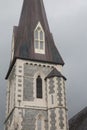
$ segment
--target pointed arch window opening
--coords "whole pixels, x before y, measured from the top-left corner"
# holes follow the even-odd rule
[[[35,53],[38,53],[45,54],[45,36],[44,31],[40,23],[41,22],[39,22],[34,32],[34,43]]]
[[[42,79],[39,75],[36,80],[36,97],[42,99],[43,98],[42,89]]]
[[[44,118],[42,114],[38,115],[38,116],[36,120],[36,124],[37,122],[36,126],[36,130],[44,130]]]
[[[42,130],[42,120],[40,116],[37,121],[37,130]]]

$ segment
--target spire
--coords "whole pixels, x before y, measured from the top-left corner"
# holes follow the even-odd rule
[[[19,23],[19,26],[22,26],[23,28],[27,27],[31,27],[29,28],[34,29],[36,26],[38,22],[39,21],[40,21],[42,26],[43,26],[44,30],[49,31],[49,28],[46,15],[45,10],[43,4],[43,0],[24,0],[23,7],[22,6],[22,11]]]
[[[25,59],[37,61],[53,63],[64,65],[64,63],[61,56],[60,56],[59,52],[56,47],[51,33],[50,32],[50,31],[46,15],[43,3],[43,0],[24,0],[21,16],[19,21],[19,25],[17,29],[15,42],[14,49],[14,57]],[[42,44],[44,44],[44,52],[42,53],[37,53],[35,52],[34,37],[34,31],[37,26],[39,22],[41,26],[44,33],[44,40]],[[39,42],[41,42],[40,40]]]

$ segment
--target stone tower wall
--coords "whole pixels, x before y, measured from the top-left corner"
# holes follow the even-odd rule
[[[54,77],[47,79],[47,86],[48,102],[48,120],[49,118],[48,122],[49,130],[58,130],[56,129],[60,130],[63,129],[61,130],[66,130],[68,129],[67,122],[67,114],[66,99],[65,84],[65,80],[63,78],[57,77]]]
[[[42,116],[44,124],[43,125],[43,130],[48,130],[48,118],[52,119],[51,118],[51,117],[52,116],[48,117],[48,106],[49,108],[47,97],[48,99],[47,88],[47,83],[45,79],[48,74],[54,69],[52,68],[57,68],[60,72],[62,68],[63,67],[56,65],[44,63],[34,62],[23,60],[21,60],[17,59],[15,65],[15,71],[11,70],[13,71],[9,77],[9,78],[8,82],[10,79],[10,77],[15,77],[14,92],[14,106],[9,112],[7,116],[6,123],[6,129],[9,130],[29,130],[29,128],[32,130],[37,130],[37,118],[39,115]],[[42,79],[43,93],[43,98],[41,99],[37,99],[36,96],[36,79],[38,75],[40,75]],[[15,76],[12,76],[13,75]],[[8,85],[9,87],[9,84]],[[53,111],[52,112],[53,114]]]
[[[9,108],[6,121],[6,129],[9,130],[29,130],[29,128],[32,130],[37,130],[37,119],[39,115],[42,116],[44,124],[43,125],[43,130],[58,130],[56,129],[63,130],[67,130],[67,115],[66,100],[65,85],[65,81],[63,78],[55,77],[45,80],[46,76],[54,69],[52,68],[57,68],[60,72],[62,67],[57,65],[48,64],[23,60],[17,60],[9,77],[8,83],[8,88],[12,88],[8,91],[13,90],[8,94],[11,94],[10,103],[10,107],[9,105],[8,110]],[[38,75],[40,75],[42,79],[43,93],[43,98],[41,99],[36,98],[36,79]],[[11,83],[10,85],[9,83],[10,81]]]

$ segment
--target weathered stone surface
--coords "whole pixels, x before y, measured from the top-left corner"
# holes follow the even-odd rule
[[[44,75],[44,79],[52,69],[53,68],[45,67],[37,65],[24,64],[24,74],[23,89],[23,100],[26,101],[33,101],[34,99],[34,88],[35,90],[34,85],[34,78],[36,77],[34,77],[37,72],[38,72],[43,75]],[[46,85],[44,86],[45,88],[46,91]],[[46,95],[45,98],[47,95],[47,93],[44,94]],[[44,81],[45,83],[45,80]]]
[[[50,78],[49,85],[49,94],[51,94],[55,93],[54,89],[55,85],[54,87],[54,82],[53,78]]]
[[[9,118],[9,125],[11,125],[13,120],[13,113],[12,113]]]
[[[24,64],[24,76],[31,76],[31,77],[35,75],[36,72],[41,72],[45,75],[47,76],[52,69],[53,68],[48,67],[45,67],[37,65]]]
[[[66,107],[66,94],[65,85],[65,81],[63,79],[63,83],[64,95],[64,104]]]
[[[24,86],[23,84],[24,88],[23,97],[24,101],[33,101],[34,100],[33,95],[34,97],[33,90],[33,79],[24,78]]]
[[[36,126],[36,121],[37,117],[39,114],[43,116],[44,121],[45,125],[44,125],[46,129],[47,130],[48,130],[48,121],[47,117],[48,119],[47,115],[47,111],[41,110],[27,109],[25,109],[25,114],[23,116],[22,129],[23,130],[35,130]]]
[[[53,110],[50,110],[51,115],[50,116],[51,121],[50,122],[50,126],[51,124],[50,130],[56,130],[56,118],[55,109],[51,109]]]
[[[64,114],[62,109],[59,109],[59,125],[62,130],[64,127]]]
[[[58,104],[59,106],[63,106],[62,101],[63,101],[62,96],[63,96],[62,93],[62,89],[61,78],[57,78],[58,85],[57,89],[58,91],[57,96],[58,100]]]

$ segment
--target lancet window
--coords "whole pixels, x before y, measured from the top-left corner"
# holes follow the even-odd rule
[[[44,31],[40,23],[39,22],[34,32],[34,43],[35,53],[39,53],[44,54],[45,52],[45,36]]]

